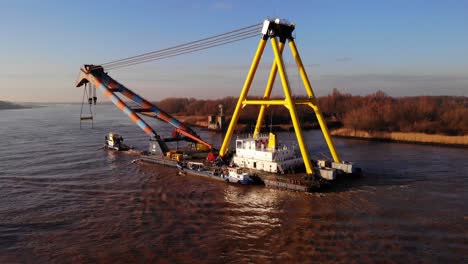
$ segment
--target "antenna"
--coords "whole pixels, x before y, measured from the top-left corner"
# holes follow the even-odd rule
[[[224,111],[223,106],[224,108],[223,104],[219,104],[218,106],[220,110],[219,115],[222,116],[224,115]]]

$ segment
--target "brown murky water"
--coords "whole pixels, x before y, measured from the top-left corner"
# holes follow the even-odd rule
[[[239,186],[191,176],[177,176],[174,169],[132,161],[138,157],[128,154],[111,152],[100,149],[105,133],[111,130],[121,132],[128,143],[140,148],[146,148],[147,138],[126,117],[111,106],[99,106],[94,130],[86,123],[81,131],[78,124],[79,105],[61,105],[33,109],[0,111],[0,263],[243,263],[392,262],[405,263],[409,262],[466,263],[468,259],[468,150],[414,145],[379,143],[354,140],[335,139],[343,159],[356,160],[366,171],[366,175],[354,181],[344,182],[322,193],[307,194],[269,189],[258,186]],[[319,131],[305,132],[311,152],[319,156],[328,153]],[[221,136],[202,132],[203,137],[220,144]],[[278,136],[284,141],[294,141],[293,134],[283,133]],[[170,130],[162,125],[162,134]]]

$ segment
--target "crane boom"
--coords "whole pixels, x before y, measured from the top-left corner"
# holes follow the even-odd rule
[[[122,111],[147,134],[149,135],[157,141],[163,153],[167,152],[168,148],[165,143],[152,127],[145,122],[138,114],[140,114],[158,119],[175,127],[176,132],[184,136],[187,141],[196,142],[204,145],[211,150],[212,145],[203,140],[191,129],[175,118],[118,82],[105,73],[103,67],[94,65],[85,65],[81,69],[79,78],[76,84],[77,88],[89,82],[99,89],[107,97]],[[122,95],[136,103],[141,108],[132,108],[125,104],[115,93],[121,93]],[[170,139],[165,141],[170,141]]]

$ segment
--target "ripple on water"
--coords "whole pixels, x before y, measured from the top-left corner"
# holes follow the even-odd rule
[[[139,132],[129,120],[127,124],[119,112],[113,112],[111,106],[98,106],[98,113],[106,118],[93,129],[86,127],[79,131],[79,124],[69,116],[75,110],[79,111],[79,106],[60,106],[33,110],[26,110],[15,116],[0,114],[0,134],[3,146],[0,150],[0,263],[62,263],[65,258],[68,262],[88,263],[157,262],[180,263],[208,262],[249,263],[366,262],[424,262],[463,263],[468,253],[466,249],[468,198],[465,193],[468,186],[468,166],[466,162],[466,150],[396,144],[370,143],[336,138],[342,158],[358,160],[367,173],[359,179],[346,181],[335,188],[319,193],[305,194],[264,188],[260,186],[239,186],[197,177],[176,175],[175,169],[133,161],[139,157],[131,154],[111,152],[100,149],[104,134],[110,130],[121,132],[130,144],[145,146],[147,138]],[[313,145],[312,151],[327,149],[319,132],[307,131],[305,136]],[[220,140],[220,136],[201,131],[203,138]],[[294,140],[294,134],[280,133],[279,138]],[[171,130],[165,127],[162,132]]]

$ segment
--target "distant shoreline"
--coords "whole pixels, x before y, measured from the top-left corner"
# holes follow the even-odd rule
[[[15,110],[28,109],[37,108],[46,107],[50,105],[61,105],[61,103],[57,104],[58,103],[47,103],[27,102],[19,102],[21,103],[16,102],[4,101],[0,101],[0,110]]]
[[[411,132],[406,133],[400,132],[369,132],[357,130],[346,128],[339,128],[341,129],[332,130],[331,135],[336,137],[351,138],[366,140],[392,142],[428,145],[446,146],[453,147],[468,148],[468,135],[460,136],[451,136],[436,134],[413,133]]]
[[[6,101],[0,101],[0,110],[8,110],[21,109],[32,108],[29,106],[21,105],[19,104]]]

